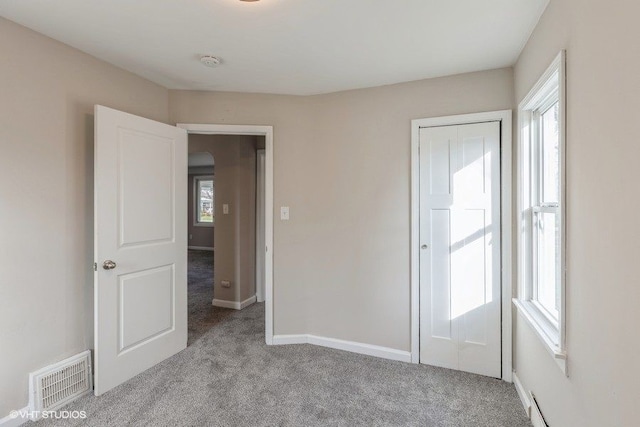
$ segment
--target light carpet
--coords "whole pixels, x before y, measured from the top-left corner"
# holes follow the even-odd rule
[[[113,426],[433,426],[470,426],[511,427],[530,426],[513,385],[481,376],[434,367],[392,361],[309,345],[266,346],[264,342],[264,304],[255,304],[241,311],[226,310],[199,303],[190,280],[190,344],[187,349],[99,397],[90,395],[76,401],[63,409],[85,411],[88,417],[83,420],[41,420],[38,425],[69,426],[80,425]],[[210,299],[210,287],[201,285],[201,290]]]

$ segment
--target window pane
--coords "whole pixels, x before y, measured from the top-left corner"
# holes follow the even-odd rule
[[[558,119],[559,107],[559,103],[557,102],[541,115],[542,157],[542,203],[558,203],[559,199],[559,188],[560,184],[559,173],[559,124]]]
[[[537,300],[548,312],[554,320],[558,320],[560,299],[559,262],[560,251],[559,250],[559,236],[560,236],[556,212],[550,212],[541,212],[537,214],[537,250],[538,254],[537,261]]]
[[[213,222],[214,205],[213,206],[214,198],[214,193],[213,180],[199,180],[198,183],[199,204],[198,215],[198,222],[211,223]]]

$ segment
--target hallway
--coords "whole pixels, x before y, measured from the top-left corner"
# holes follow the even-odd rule
[[[214,273],[213,252],[200,250],[188,250],[188,347],[206,333],[210,328],[219,323],[234,312],[234,310],[212,306]]]

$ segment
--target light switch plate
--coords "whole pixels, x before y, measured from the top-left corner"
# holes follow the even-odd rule
[[[229,205],[227,204],[223,204],[223,214],[229,214]]]
[[[289,220],[289,207],[285,206],[281,207],[281,214],[280,216],[281,220]]]

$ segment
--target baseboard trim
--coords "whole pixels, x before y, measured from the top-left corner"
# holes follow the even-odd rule
[[[515,386],[517,392],[523,405],[525,411],[528,418],[531,418],[531,413],[532,403],[529,397],[529,393],[526,392],[520,380],[515,371],[513,371],[513,382]]]
[[[392,360],[411,363],[411,356],[410,352],[374,345],[319,336],[308,334],[301,334],[293,335],[273,335],[273,345],[302,344],[309,344],[366,355]]]
[[[237,310],[241,310],[256,302],[256,297],[255,295],[245,300],[240,302],[236,301],[232,301],[215,299],[212,300],[212,305],[217,307],[233,309]]]
[[[272,343],[274,345],[278,345],[301,344],[305,344],[309,343],[308,339],[308,335],[302,334],[294,335],[293,333],[288,335],[274,335]]]
[[[214,251],[214,248],[212,247],[193,246],[192,246],[188,246],[188,249],[191,250],[195,250],[210,251]]]
[[[27,407],[11,412],[13,413],[17,412],[18,416],[11,416],[11,413],[0,420],[0,426],[5,427],[16,427],[21,425],[25,423],[30,420],[30,410],[29,407]],[[22,414],[26,415],[23,418]]]

